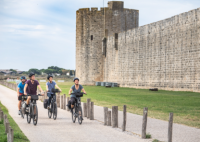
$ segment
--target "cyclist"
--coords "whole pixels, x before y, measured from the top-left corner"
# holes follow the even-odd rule
[[[61,93],[61,90],[58,86],[53,80],[53,76],[52,75],[48,75],[47,78],[47,80],[49,80],[46,84],[46,89],[48,93],[47,94],[48,98],[49,96],[48,105],[48,110],[50,107],[49,108],[51,101],[52,97],[52,93],[51,90],[54,89],[55,89],[55,87],[59,89]]]
[[[17,76],[17,80],[15,80],[16,84],[19,85],[20,81],[18,77]]]
[[[72,94],[71,96],[72,90],[74,94],[75,93],[80,93],[82,90],[86,95],[86,92],[83,87],[83,86],[79,84],[79,78],[76,78],[76,76],[73,80],[75,84],[75,85],[72,86],[69,91],[70,99],[69,104],[67,105],[70,109],[70,104],[72,109],[74,108],[74,106],[76,99],[81,99],[79,98],[78,98],[74,95]]]
[[[36,95],[37,93],[37,88],[38,86],[41,92],[43,96],[44,94],[44,93],[38,81],[36,80],[35,79],[35,75],[32,71],[29,75],[30,80],[26,81],[26,83],[24,89],[24,95],[28,95],[26,94],[32,95]],[[28,106],[30,99],[31,101],[31,96],[28,96],[26,103]]]
[[[18,115],[22,114],[20,113],[21,103],[21,99],[20,101],[19,96],[23,95],[24,93],[24,88],[26,80],[26,77],[25,76],[21,76],[20,80],[21,78],[21,81],[18,85],[17,91],[18,101],[19,99],[18,106],[18,110],[19,108]]]

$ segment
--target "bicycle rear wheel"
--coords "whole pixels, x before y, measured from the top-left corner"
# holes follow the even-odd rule
[[[32,114],[33,112],[33,124],[36,125],[37,125],[38,117],[38,110],[37,105],[33,105]]]
[[[57,116],[57,105],[58,104],[54,103],[53,110],[53,119],[56,120]]]
[[[72,110],[72,120],[74,124],[76,121],[76,107],[74,105],[74,108]]]
[[[78,106],[78,112],[77,110],[78,116],[78,120],[79,124],[82,124],[82,107],[80,106]]]
[[[48,110],[48,117],[51,118],[53,109],[51,104],[50,103],[50,108]]]

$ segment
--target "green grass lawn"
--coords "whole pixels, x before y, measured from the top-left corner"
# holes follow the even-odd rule
[[[6,114],[9,121],[11,127],[14,131],[14,142],[29,142],[29,140],[27,138],[20,129],[13,119],[9,114],[7,108],[1,104],[1,103],[0,101],[0,106],[2,110],[4,113],[5,114]],[[7,142],[7,134],[5,132],[5,128],[3,124],[3,121],[1,121],[0,124],[0,142]]]
[[[99,86],[84,86],[87,93],[82,99],[83,102],[86,102],[87,98],[91,98],[95,105],[103,106],[111,108],[113,106],[118,106],[120,111],[123,109],[123,105],[127,105],[127,111],[136,114],[143,115],[143,107],[148,107],[148,116],[152,118],[162,119],[168,121],[170,111],[174,113],[174,122],[194,127],[200,128],[200,93],[189,92],[173,91],[168,91],[160,90],[157,92],[153,92],[146,89],[123,88],[107,88]],[[64,83],[58,83],[58,85],[62,90],[62,94],[68,94],[69,89],[73,84],[73,82],[66,82]],[[45,88],[45,83],[40,83],[43,89]]]

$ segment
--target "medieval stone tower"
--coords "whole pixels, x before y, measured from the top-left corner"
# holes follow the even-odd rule
[[[113,36],[116,38],[114,40],[115,48],[118,48],[118,33],[122,32],[138,27],[139,23],[139,11],[132,9],[124,9],[124,3],[120,1],[112,1],[108,3],[108,7],[102,8],[98,12],[98,8],[91,8],[91,10],[88,8],[79,9],[76,13],[76,76],[80,78],[80,83],[84,84],[93,85],[97,81],[103,81],[105,77],[105,67],[104,63],[106,62],[107,46],[107,39],[109,36]]]
[[[114,82],[118,83],[124,87],[145,88],[158,87],[159,89],[170,90],[179,90],[200,92],[200,8],[185,12],[166,19],[138,27],[139,15],[138,10],[125,9],[122,2],[111,1],[113,2],[108,2],[108,7],[99,11],[95,8],[90,9],[79,9],[77,12],[76,51],[76,76],[79,77],[82,84],[93,84],[97,81]]]

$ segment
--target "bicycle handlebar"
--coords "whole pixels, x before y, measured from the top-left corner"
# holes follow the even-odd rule
[[[78,93],[70,93],[75,95],[78,94],[83,94],[88,95],[86,93],[82,92]]]

